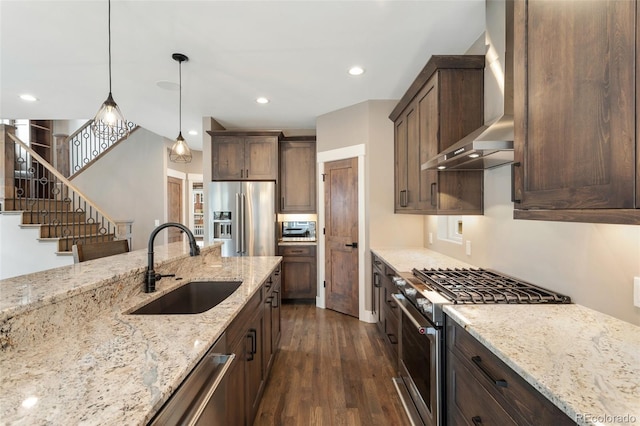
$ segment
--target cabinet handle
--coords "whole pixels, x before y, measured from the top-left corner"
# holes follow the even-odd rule
[[[471,419],[474,425],[475,426],[479,426],[483,424],[480,416],[475,416]]]
[[[249,178],[249,170],[247,169],[244,170],[246,171],[245,176],[247,178]]]
[[[376,272],[374,272],[374,279],[373,281],[374,287],[381,287],[381,282],[379,274]]]
[[[431,206],[436,207],[437,205],[436,197],[437,193],[437,186],[436,182],[432,182],[430,188],[430,202]]]
[[[388,333],[387,332],[387,336],[391,344],[395,344],[394,345],[398,343],[398,339],[397,338],[394,334]]]
[[[274,297],[272,296],[270,297],[269,297],[265,300],[265,304],[273,305],[272,304],[272,302]]]
[[[475,364],[487,378],[497,386],[502,387],[507,387],[508,385],[506,381],[502,379],[496,379],[492,376],[490,372],[486,370],[486,368],[482,365],[482,361],[480,356],[473,356],[471,359]]]
[[[408,192],[407,190],[403,190],[401,191],[400,192],[400,207],[407,207],[408,203]]]
[[[398,306],[394,302],[390,300],[386,300],[387,303],[391,309],[396,309],[397,307]]]
[[[273,293],[275,295],[273,298],[274,303],[275,301],[275,305],[274,306],[272,302],[272,308],[278,308],[279,306],[279,290],[274,290]]]
[[[281,197],[281,210],[284,210],[284,205],[285,199],[284,197],[285,196]]]
[[[305,251],[301,250],[292,250],[288,253],[294,254],[292,253],[302,253]]]
[[[521,166],[521,162],[515,162],[511,164],[511,200],[512,202],[517,204],[521,203],[521,200],[517,199],[516,199],[515,178],[515,168]]]
[[[254,351],[253,353],[254,341],[253,343],[254,338],[252,332],[252,330],[249,330],[249,332],[246,337],[251,341],[251,349],[250,349],[247,357],[247,361],[253,361],[254,359]]]
[[[244,176],[244,171],[245,170],[241,169],[241,178],[245,177]]]

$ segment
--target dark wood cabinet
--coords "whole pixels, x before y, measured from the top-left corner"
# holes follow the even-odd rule
[[[519,425],[576,425],[571,419],[482,344],[448,317],[446,323],[446,392],[447,416],[449,423],[472,426],[480,424]]]
[[[400,314],[396,302],[392,299],[392,294],[397,292],[394,284],[390,279],[396,274],[394,270],[377,256],[372,253],[372,284],[374,311],[377,312],[378,318],[377,324],[387,343],[387,348],[396,364],[398,360],[399,327],[399,318]]]
[[[263,368],[268,378],[279,344],[281,332],[281,318],[280,314],[281,296],[280,294],[281,290],[280,265],[277,269],[270,277],[264,285],[265,290],[264,311],[264,337],[263,339],[264,345]]]
[[[315,303],[315,299],[317,294],[317,268],[316,245],[295,245],[280,245],[278,248],[278,255],[283,256],[282,265],[282,299],[287,300],[293,300],[306,301]]]
[[[515,135],[514,192],[514,218],[550,220],[640,224],[640,151],[638,142],[639,126],[637,118],[639,69],[638,63],[640,9],[637,2],[616,0],[587,2],[568,1],[544,2],[517,0],[514,5],[514,102]]]
[[[256,131],[208,131],[212,138],[212,180],[278,180],[278,143],[282,136],[282,132]]]
[[[251,425],[258,410],[265,384],[278,348],[281,329],[279,292],[281,267],[279,264],[262,287],[249,301],[228,327],[226,332],[230,350],[236,357],[226,376],[227,424],[232,425]]]
[[[459,56],[433,56],[389,116],[395,126],[394,146],[395,150],[395,191],[394,200],[396,213],[436,214],[483,214],[483,171],[443,171],[421,170],[421,165],[483,124],[484,57],[476,55]]]
[[[279,145],[280,164],[280,171],[279,188],[280,196],[279,211],[283,213],[316,213],[316,148],[315,137],[291,137],[282,139]]]

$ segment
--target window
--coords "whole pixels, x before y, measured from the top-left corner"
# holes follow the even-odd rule
[[[462,244],[463,227],[463,223],[462,216],[439,216],[438,219],[438,239],[447,241],[459,244]]]

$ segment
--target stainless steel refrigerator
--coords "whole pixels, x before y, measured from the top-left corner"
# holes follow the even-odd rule
[[[275,255],[276,221],[275,206],[275,182],[267,181],[246,181],[242,182],[211,182],[208,187],[209,205],[209,240],[223,241],[222,255],[226,257],[237,256],[270,256]]]

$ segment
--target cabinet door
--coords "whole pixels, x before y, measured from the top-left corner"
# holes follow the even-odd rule
[[[394,123],[395,127],[394,148],[395,159],[394,176],[395,180],[394,207],[394,212],[401,212],[409,210],[408,199],[408,154],[407,123],[406,114],[402,114]]]
[[[231,353],[235,353],[236,357],[226,376],[226,403],[227,425],[246,425],[245,382],[245,343],[243,339],[240,339],[235,346],[231,349]]]
[[[213,180],[238,180],[244,177],[244,142],[242,138],[235,136],[215,136],[212,142],[212,166],[213,164],[212,177]]]
[[[278,350],[281,334],[281,286],[279,280],[274,286],[272,305],[271,328],[272,346],[274,355]]]
[[[277,180],[278,168],[277,138],[269,136],[251,136],[245,138],[244,159],[244,179],[255,180]]]
[[[418,183],[417,202],[417,208],[424,213],[433,213],[437,210],[438,172],[433,170],[420,170],[421,165],[438,154],[439,127],[438,96],[437,84],[438,78],[436,74],[427,84],[423,90],[418,94],[419,128],[419,138],[416,156],[420,160],[416,166],[420,176]]]
[[[315,299],[317,292],[316,261],[316,257],[296,256],[288,256],[283,258],[282,267],[282,298],[287,299]]]
[[[544,2],[519,0],[515,4],[514,94],[515,106],[515,162],[520,165],[515,170],[515,189],[516,209],[634,209],[634,186],[637,161],[634,155],[636,149],[635,78],[635,25],[637,1],[570,1]]]
[[[315,142],[302,142],[289,141],[280,143],[280,211],[288,213],[316,213],[316,153]]]
[[[265,377],[263,367],[264,346],[263,343],[263,333],[264,317],[261,309],[259,313],[255,316],[247,330],[247,334],[245,340],[247,356],[245,366],[245,377],[247,409],[247,424],[252,424],[260,404],[261,395]]]

